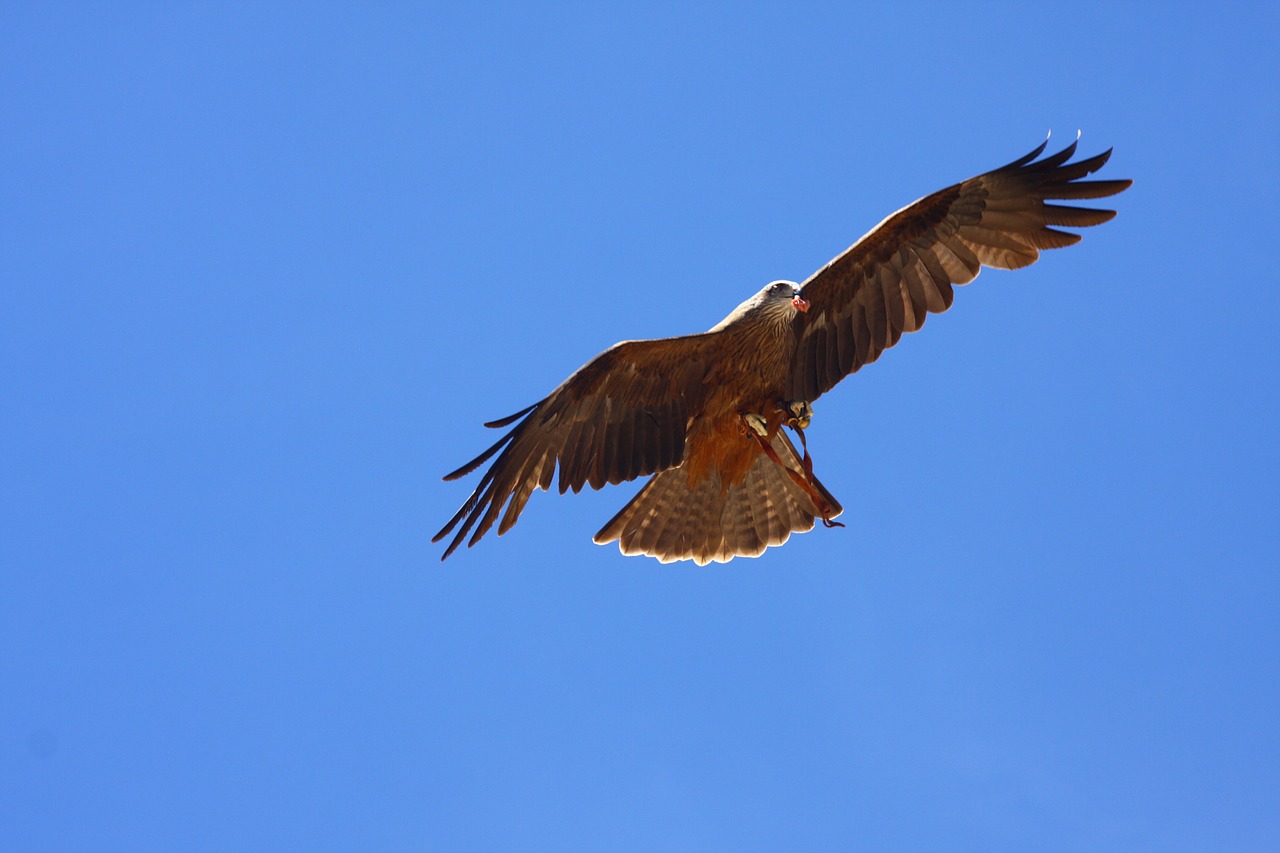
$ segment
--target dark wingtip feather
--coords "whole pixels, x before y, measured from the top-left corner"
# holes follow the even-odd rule
[[[1078,146],[1079,140],[1078,138],[1058,152],[1032,164],[1032,168],[1036,169],[1051,170],[1063,164],[1073,156]]]
[[[484,423],[485,428],[502,428],[514,422],[532,411],[540,405],[544,401],[539,402],[529,406],[513,414],[500,419]]]
[[[1048,199],[1075,200],[1101,198],[1115,195],[1129,188],[1132,184],[1132,180],[1123,179],[1113,180],[1083,181],[1074,181],[1062,184],[1044,192],[1043,197]]]
[[[1115,148],[1109,148],[1097,155],[1081,162],[1082,165],[1088,165],[1090,173],[1096,171],[1108,162]]]
[[[1056,169],[1054,173],[1055,178],[1061,182],[1075,181],[1099,170],[1107,163],[1113,150],[1109,149],[1100,154],[1074,163],[1063,165]]]
[[[1037,158],[1044,151],[1048,144],[1051,132],[1040,145],[1027,154],[1009,163],[997,170],[998,171],[1010,170],[1019,168],[1029,163]]]
[[[442,539],[458,524],[461,519],[475,508],[480,492],[480,488],[487,484],[483,483],[477,489],[443,527],[433,536],[431,541],[434,543],[438,542]]]
[[[469,546],[479,539],[492,523],[491,517],[501,508],[501,502],[494,508],[494,497],[497,486],[490,474],[485,476],[476,490],[447,524],[431,540],[437,542],[449,533],[461,521],[463,522],[441,559],[453,553],[483,514],[487,520],[481,524],[481,530],[472,540]]]
[[[461,539],[461,534],[453,540],[443,553],[441,557],[441,562],[447,559],[459,546]]]
[[[513,439],[518,430],[512,430],[475,458],[454,471],[443,476],[443,481],[451,481],[466,476],[499,451],[502,447]]]
[[[1111,220],[1116,216],[1116,211],[1112,210],[1091,208],[1085,208],[1051,204],[1045,204],[1042,209],[1046,224],[1073,227],[1088,227],[1101,224]]]

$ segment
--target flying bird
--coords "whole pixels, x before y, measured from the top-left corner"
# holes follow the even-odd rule
[[[432,540],[437,542],[456,530],[441,559],[447,558],[465,539],[471,547],[496,524],[500,536],[516,522],[535,488],[579,491],[653,475],[631,501],[593,537],[598,545],[617,540],[623,555],[648,555],[663,561],[727,562],[736,556],[755,556],[816,525],[839,526],[840,504],[815,476],[804,438],[815,400],[925,322],[927,314],[945,311],[953,302],[953,286],[973,281],[983,266],[1015,270],[1037,261],[1040,250],[1072,246],[1081,236],[1054,228],[1095,226],[1113,218],[1115,211],[1050,203],[1112,196],[1131,186],[1130,180],[1081,180],[1106,164],[1111,151],[1071,163],[1078,141],[1038,161],[1048,142],[1007,165],[933,193],[892,214],[803,283],[772,281],[706,333],[619,343],[590,360],[539,403],[484,426],[511,429],[491,447],[443,479],[460,479],[497,455],[468,499]],[[799,449],[783,428],[791,428],[801,443]]]

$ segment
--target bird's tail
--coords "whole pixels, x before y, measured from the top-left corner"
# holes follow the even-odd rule
[[[758,556],[768,547],[783,544],[793,532],[805,532],[813,528],[816,517],[822,515],[809,494],[782,468],[783,464],[804,476],[800,455],[782,430],[777,431],[771,442],[781,464],[761,453],[743,481],[722,491],[720,478],[715,470],[698,485],[691,488],[683,466],[657,473],[627,505],[593,537],[601,545],[618,539],[622,554],[652,556],[664,563],[692,559],[701,566],[709,562],[726,562],[737,556]],[[829,503],[827,519],[838,516],[843,508],[816,478],[809,478],[816,491]]]

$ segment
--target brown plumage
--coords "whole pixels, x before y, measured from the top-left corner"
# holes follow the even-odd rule
[[[1111,151],[1071,164],[1077,143],[1037,162],[1046,145],[1003,167],[936,192],[896,212],[799,286],[785,281],[772,282],[705,334],[617,344],[586,364],[538,404],[486,426],[498,428],[520,422],[480,456],[444,478],[463,477],[497,454],[472,495],[433,539],[438,541],[457,529],[442,559],[466,540],[471,546],[497,523],[499,536],[513,526],[535,488],[577,491],[657,474],[594,538],[600,545],[617,539],[624,554],[704,563],[754,555],[839,514],[841,509],[782,430],[806,422],[790,404],[811,402],[925,322],[927,314],[947,310],[953,299],[952,285],[969,283],[983,266],[1014,270],[1037,260],[1040,250],[1071,245],[1081,237],[1052,226],[1085,227],[1108,221],[1115,211],[1051,204],[1046,201],[1101,198],[1124,191],[1130,180],[1081,181],[1104,165]]]

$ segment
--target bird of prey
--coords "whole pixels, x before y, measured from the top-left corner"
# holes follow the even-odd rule
[[[758,554],[821,522],[832,527],[843,508],[814,475],[803,432],[812,415],[811,403],[897,342],[903,333],[920,330],[928,314],[945,311],[953,301],[953,286],[972,281],[983,266],[1015,270],[1037,261],[1040,250],[1072,246],[1081,236],[1055,228],[1095,226],[1112,218],[1116,212],[1049,202],[1110,197],[1130,187],[1130,180],[1081,180],[1106,164],[1111,151],[1071,163],[1077,143],[1040,160],[1047,142],[1005,166],[935,192],[894,213],[803,283],[771,282],[704,334],[617,343],[584,365],[539,403],[484,426],[510,429],[498,442],[443,479],[462,478],[496,455],[474,491],[432,541],[456,532],[441,559],[447,558],[469,535],[471,547],[497,523],[499,536],[512,528],[535,488],[579,491],[653,475],[633,499],[593,537],[596,544],[618,541],[623,554],[705,563]],[[789,426],[801,441],[799,450],[783,429]]]

